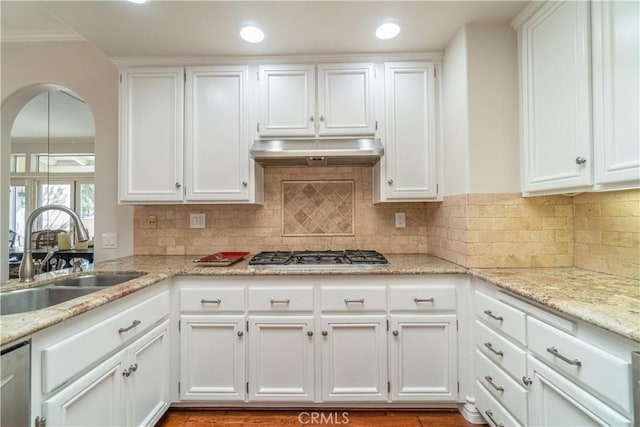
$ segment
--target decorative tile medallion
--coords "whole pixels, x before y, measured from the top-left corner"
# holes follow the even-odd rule
[[[343,180],[341,181],[282,181],[282,198],[283,202],[282,215],[282,236],[321,236],[334,235],[351,236],[355,235],[354,194],[354,180]]]

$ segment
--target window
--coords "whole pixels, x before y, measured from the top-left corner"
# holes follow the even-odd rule
[[[24,237],[25,216],[26,210],[26,188],[24,185],[20,186],[12,186],[10,188],[10,196],[9,203],[10,207],[9,216],[9,228],[17,234],[14,242],[14,246],[19,247],[23,247]]]
[[[95,167],[95,156],[92,154],[37,154],[37,172],[60,173],[94,173]]]

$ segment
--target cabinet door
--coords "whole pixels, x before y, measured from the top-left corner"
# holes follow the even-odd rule
[[[590,45],[590,2],[559,1],[546,3],[522,28],[520,35],[521,66],[523,162],[523,191],[552,191],[592,185],[592,158],[591,117]]]
[[[528,375],[533,381],[530,386],[529,401],[530,425],[543,426],[630,426],[631,422],[580,387],[533,357],[528,355]]]
[[[139,339],[129,347],[128,368],[130,375],[123,378],[127,392],[126,396],[128,404],[128,425],[151,425],[157,421],[169,404],[170,355],[169,336],[169,319],[165,321]]]
[[[420,401],[433,400],[444,401],[449,400],[453,401],[457,400],[457,348],[456,319],[455,315],[442,315],[440,316],[391,316],[390,360],[391,374],[391,400],[396,401]]]
[[[361,64],[328,64],[318,65],[318,109],[319,135],[371,135],[375,133],[374,102],[373,65],[369,63]]]
[[[195,315],[191,316],[183,315],[181,319],[181,325],[180,398],[184,400],[228,400],[243,401],[245,397],[245,325],[244,316],[209,316]]]
[[[382,401],[387,400],[387,357],[386,316],[345,316],[335,317],[323,316],[321,321],[322,327],[322,385],[323,401]]]
[[[249,316],[249,401],[289,401],[293,402],[313,400],[314,374],[314,343],[315,339],[312,316],[297,317],[273,316],[256,317]]]
[[[386,93],[386,114],[387,134],[385,158],[386,164],[386,178],[387,198],[391,200],[422,200],[437,197],[435,94],[435,69],[433,64],[425,63],[389,63],[385,65]]]
[[[123,386],[123,377],[125,354],[123,350],[101,363],[79,378],[71,383],[61,391],[43,402],[44,416],[47,421],[47,425],[58,426],[77,426],[81,427],[110,425],[116,426],[125,424],[125,400]]]
[[[316,132],[315,101],[315,65],[269,65],[260,67],[260,112],[259,135],[264,136],[314,136]]]
[[[185,119],[185,163],[186,201],[247,201],[249,192],[248,118],[247,89],[248,67],[244,66],[221,67],[195,67],[186,69]]]
[[[127,202],[160,202],[181,201],[183,197],[182,183],[183,171],[183,68],[160,68],[158,69],[127,69],[122,72],[120,90],[120,105],[119,178],[120,200]]]
[[[632,1],[596,1],[591,3],[592,7],[593,38],[594,138],[596,184],[607,184],[624,183],[628,187],[640,185],[640,15],[640,3]]]

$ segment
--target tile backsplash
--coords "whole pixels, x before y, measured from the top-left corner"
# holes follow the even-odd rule
[[[134,213],[134,254],[139,255],[167,254],[172,255],[201,255],[220,251],[239,250],[255,252],[266,250],[374,249],[384,253],[427,253],[426,203],[408,203],[372,204],[372,169],[368,167],[324,167],[320,168],[265,168],[264,206],[248,205],[154,205],[136,206]],[[324,191],[326,197],[334,201],[320,203],[315,213],[309,205],[308,214],[314,215],[315,221],[340,213],[345,220],[323,230],[314,228],[303,220],[300,228],[287,224],[293,211],[298,212],[305,202],[317,203],[321,200],[313,195],[313,191]],[[189,213],[204,213],[206,217],[206,229],[189,229]],[[394,228],[395,212],[404,212],[406,216],[406,228]],[[156,215],[158,228],[147,228],[146,221],[147,215]],[[309,182],[313,182],[312,188],[306,188],[310,196],[300,196]],[[294,202],[293,193],[301,197]],[[341,202],[334,200],[335,196],[341,196]],[[330,195],[326,190],[332,190],[334,194]],[[293,191],[288,197],[286,191]]]
[[[503,267],[562,267],[573,266],[574,260],[573,233],[573,203],[571,198],[566,196],[545,196],[524,198],[518,193],[496,193],[492,194],[466,194],[446,197],[444,202],[429,204],[428,227],[429,253],[468,267],[482,268]]]
[[[355,187],[353,179],[345,181],[282,181],[282,236],[351,236],[355,235],[354,195]]]
[[[134,254],[139,255],[202,255],[225,250],[243,250],[254,252],[269,250],[373,249],[387,254],[410,253],[428,253],[467,267],[478,268],[509,267],[579,267],[596,271],[640,279],[640,190],[588,193],[575,196],[544,196],[524,198],[518,193],[466,194],[448,196],[441,202],[372,204],[372,169],[367,167],[329,167],[325,168],[265,168],[265,205],[158,205],[136,206],[134,217]],[[205,213],[206,229],[189,229],[189,213]],[[394,228],[395,212],[405,212],[407,228]],[[146,219],[150,215],[157,216],[157,228],[147,228]]]
[[[585,193],[574,197],[575,216],[574,221],[575,247],[575,266],[586,269],[640,279],[640,190],[591,193]]]

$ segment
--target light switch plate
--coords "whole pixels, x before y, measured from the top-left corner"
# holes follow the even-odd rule
[[[102,236],[102,248],[105,249],[114,249],[118,248],[118,234],[116,233],[103,233]]]
[[[206,215],[204,214],[192,214],[194,213],[190,214],[190,227],[191,229],[198,228],[205,228],[206,224]]]
[[[405,228],[406,226],[406,220],[405,213],[395,213],[395,227],[398,228]]]

